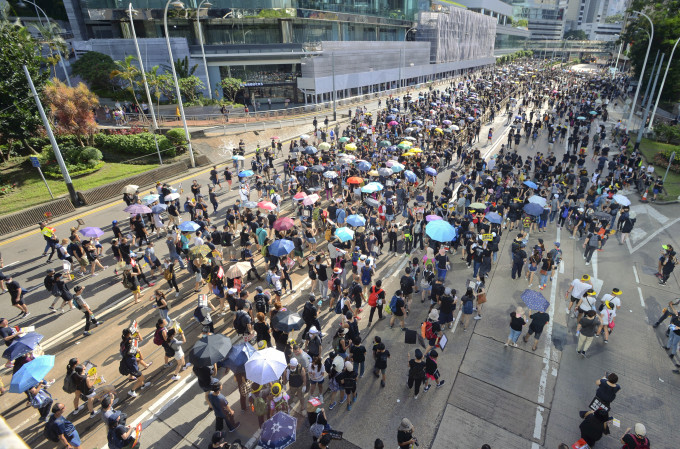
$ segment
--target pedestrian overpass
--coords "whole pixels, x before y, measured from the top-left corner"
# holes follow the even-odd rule
[[[534,52],[534,56],[541,58],[544,57],[560,58],[566,56],[568,58],[575,53],[579,55],[588,54],[601,56],[615,57],[618,50],[618,45],[613,41],[599,41],[566,39],[568,40],[528,40],[525,45],[525,50],[530,50]]]

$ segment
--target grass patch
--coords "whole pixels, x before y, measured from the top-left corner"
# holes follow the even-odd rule
[[[656,153],[668,150],[677,150],[677,145],[668,144],[645,138],[643,138],[640,145],[640,149],[647,163],[652,162]],[[664,184],[665,193],[659,195],[658,200],[677,200],[680,195],[680,174],[669,171]],[[652,163],[655,168],[655,175],[663,177],[667,167],[666,165],[662,166]],[[680,153],[676,153],[676,158],[680,158]]]
[[[0,177],[8,184],[17,184],[11,193],[0,197],[0,214],[6,214],[14,212],[49,201],[51,198],[36,168],[31,167],[27,157],[13,158],[11,161],[0,166]],[[141,173],[157,167],[157,164],[143,165],[135,165],[115,163],[106,163],[103,168],[94,173],[72,179],[76,191],[82,191],[103,185]],[[63,180],[46,179],[55,198],[69,193]]]

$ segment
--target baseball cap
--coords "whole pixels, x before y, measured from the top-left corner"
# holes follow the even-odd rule
[[[554,242],[554,245],[559,248],[560,246],[560,242]]]
[[[256,291],[261,293],[262,291],[263,293],[263,288],[261,286],[257,286],[256,289]]]
[[[317,334],[319,332],[317,328],[314,326],[312,326],[309,330],[309,334]]]
[[[297,367],[299,365],[299,361],[295,358],[291,358],[289,365],[292,367]]]
[[[117,224],[117,220],[113,220],[112,223],[113,225]]]
[[[350,361],[346,361],[344,365],[345,369],[349,371],[353,371],[353,363]]]
[[[447,287],[445,289],[445,295],[450,295],[452,292],[451,288]]]

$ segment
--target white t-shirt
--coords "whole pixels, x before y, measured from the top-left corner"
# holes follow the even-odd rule
[[[595,296],[586,296],[582,301],[579,307],[581,309],[586,312],[590,310],[596,310],[596,306],[597,300]]]
[[[601,301],[603,303],[607,302],[608,300],[611,304],[615,305],[616,310],[617,309],[621,307],[621,301],[619,296],[617,296],[610,294],[606,294],[602,296]]]
[[[204,240],[199,236],[196,236],[194,239],[194,244],[196,247],[200,246],[204,244]]]
[[[616,313],[615,309],[610,310],[605,305],[605,307],[600,314],[600,318],[603,325],[608,325],[610,321],[613,321],[613,319],[616,315]]]
[[[580,279],[574,279],[571,284],[573,288],[571,292],[571,296],[575,298],[580,299],[586,291],[592,288],[592,285],[581,281]]]

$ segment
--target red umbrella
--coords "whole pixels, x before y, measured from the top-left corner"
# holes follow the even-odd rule
[[[277,207],[274,203],[266,201],[262,201],[257,203],[257,206],[262,209],[271,211],[276,209]]]
[[[349,177],[346,182],[349,184],[361,184],[363,181],[363,179],[359,177]]]
[[[276,220],[273,225],[274,229],[279,231],[283,231],[288,230],[294,227],[295,226],[294,222],[291,218],[287,217],[283,217]]]
[[[304,192],[298,192],[293,198],[296,200],[301,200],[307,197],[307,194]]]

